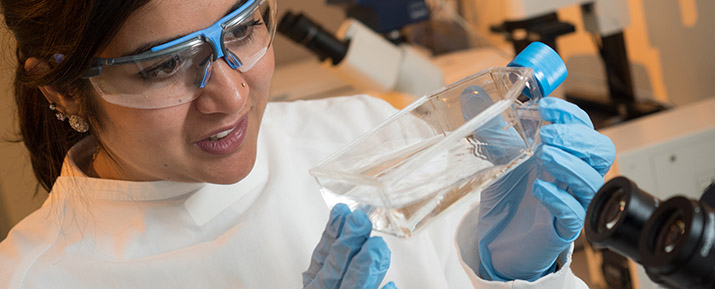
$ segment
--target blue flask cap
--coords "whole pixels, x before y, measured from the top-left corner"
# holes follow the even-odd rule
[[[540,91],[544,97],[549,95],[567,78],[567,70],[565,64],[558,53],[545,44],[540,42],[534,42],[529,45],[510,62],[506,67],[527,67],[534,70],[534,76],[539,86]]]

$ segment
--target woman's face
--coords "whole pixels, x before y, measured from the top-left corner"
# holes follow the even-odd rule
[[[189,182],[234,183],[245,177],[251,170],[255,161],[257,137],[264,110],[267,102],[274,65],[273,52],[270,48],[266,55],[250,70],[244,73],[232,69],[221,59],[214,62],[210,79],[197,98],[190,102],[177,106],[159,109],[137,109],[114,105],[97,96],[102,110],[103,127],[98,131],[98,138],[106,150],[100,150],[92,167],[101,178],[139,181],[168,180]],[[100,56],[108,58],[121,56],[135,50],[143,44],[168,39],[174,39],[209,26],[227,14],[238,0],[154,0],[133,13]],[[227,136],[219,140],[211,136],[232,130]]]

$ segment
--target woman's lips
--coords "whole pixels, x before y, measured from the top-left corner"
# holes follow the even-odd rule
[[[237,150],[244,141],[247,129],[248,121],[247,117],[240,119],[240,120],[229,134],[222,138],[214,141],[209,138],[204,139],[195,143],[200,149],[211,154],[220,155],[227,155]]]

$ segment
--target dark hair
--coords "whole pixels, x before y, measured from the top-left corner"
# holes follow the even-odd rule
[[[33,170],[41,186],[49,192],[60,173],[63,161],[67,151],[88,133],[81,134],[73,130],[64,122],[58,121],[38,87],[42,85],[52,85],[58,92],[74,98],[79,102],[81,114],[89,120],[91,126],[97,127],[101,124],[98,117],[98,108],[92,99],[88,81],[80,77],[92,60],[108,43],[116,34],[132,12],[150,0],[70,0],[66,1],[44,0],[19,1],[15,0],[0,0],[1,7],[7,27],[13,32],[17,45],[16,51],[17,63],[14,84],[14,91],[21,139],[29,151]],[[46,71],[30,73],[24,69],[25,60],[33,56],[46,61],[50,68]],[[63,60],[59,63],[53,60],[55,54],[64,54]]]

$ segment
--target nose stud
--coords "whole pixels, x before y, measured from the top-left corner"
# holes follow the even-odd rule
[[[246,87],[247,85],[247,83],[243,82],[241,84],[242,87]]]

